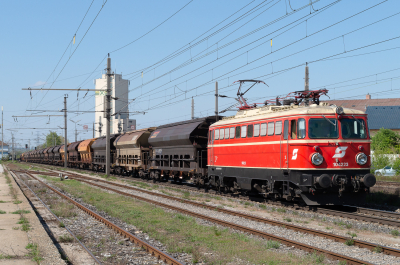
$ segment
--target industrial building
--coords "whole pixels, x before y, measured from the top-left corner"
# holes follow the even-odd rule
[[[128,98],[128,94],[129,80],[123,79],[121,74],[113,74],[111,77],[111,99],[110,106],[111,110],[110,129],[111,134],[119,133],[136,130],[136,120],[132,119],[129,119]],[[95,98],[95,120],[96,128],[95,137],[106,136],[106,120],[104,112],[96,112],[99,111],[105,111],[106,93],[105,91],[96,91]],[[107,81],[106,74],[102,74],[102,78],[96,79],[95,82],[95,89],[107,89]],[[112,115],[119,112],[121,113],[117,115]]]

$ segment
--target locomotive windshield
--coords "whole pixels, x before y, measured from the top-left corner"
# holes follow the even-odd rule
[[[309,120],[309,138],[313,139],[330,138],[338,138],[338,134],[337,121],[336,119],[326,118],[313,118]]]
[[[342,119],[340,120],[341,124],[341,130],[342,136],[345,140],[350,138],[355,139],[365,139],[367,136],[366,132],[366,128],[364,120],[353,118],[355,119],[351,119],[345,118],[347,119]]]

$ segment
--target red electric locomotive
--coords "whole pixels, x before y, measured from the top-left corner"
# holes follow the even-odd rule
[[[242,105],[235,116],[224,118],[210,126],[209,133],[208,158],[208,179],[210,184],[223,191],[256,193],[272,199],[285,199],[289,201],[301,201],[309,205],[337,205],[362,203],[369,188],[375,185],[376,179],[374,175],[370,174],[370,137],[368,129],[367,116],[363,111],[344,108],[319,102],[320,96],[326,94],[328,90],[306,91],[293,92],[293,99],[285,99],[282,103],[277,99],[274,106],[266,103],[263,107],[250,106],[246,103],[240,90],[241,85],[245,82],[259,83],[262,81],[248,80],[241,80],[238,95]]]

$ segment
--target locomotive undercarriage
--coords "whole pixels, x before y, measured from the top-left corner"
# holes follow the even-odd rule
[[[252,194],[256,194],[272,200],[283,199],[289,201],[297,201],[302,202],[308,205],[338,205],[363,203],[370,187],[374,185],[376,181],[375,177],[366,170],[334,170],[330,171],[324,170],[301,170],[259,169],[214,167],[210,167],[209,176],[209,185],[220,191],[226,192]]]

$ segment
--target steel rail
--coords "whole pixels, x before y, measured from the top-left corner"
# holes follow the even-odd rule
[[[41,180],[29,173],[25,173],[31,177],[47,187],[48,188],[62,197],[66,199],[90,215],[94,218],[102,222],[114,230],[118,233],[126,237],[131,241],[136,244],[137,244],[147,250],[151,254],[155,256],[163,261],[168,264],[175,265],[181,265],[185,264],[179,261],[178,261],[172,257],[153,246],[143,241],[137,237],[99,215],[62,193],[45,183]]]
[[[317,212],[319,213],[342,217],[347,218],[359,220],[368,222],[372,222],[387,225],[398,227],[400,227],[400,221],[398,220],[389,219],[380,217],[365,215],[358,213],[354,213],[329,209],[323,208],[318,208]],[[370,213],[368,214],[374,213],[378,213],[379,211],[382,215],[385,214],[378,210],[368,209]],[[364,213],[368,213],[365,210]],[[357,210],[359,209],[357,206]]]
[[[329,209],[321,207],[305,206],[300,206],[296,205],[296,207],[303,210],[316,212],[336,216],[365,221],[367,222],[371,222],[398,227],[400,227],[400,221],[382,218],[383,217],[396,219],[400,219],[400,213],[366,208],[354,206],[345,206],[349,208],[354,208],[354,213],[350,212]],[[290,205],[286,202],[269,202],[270,204],[278,206],[287,207]],[[38,172],[32,171],[33,174],[40,174],[54,176],[58,175],[58,173]],[[67,175],[76,175],[80,177],[82,176],[75,173],[69,172],[68,171]],[[200,191],[185,187],[185,189],[191,191],[196,192]],[[146,182],[139,179],[134,179],[135,181],[142,182]],[[159,185],[166,186],[170,186],[173,184],[164,184]],[[363,214],[373,215],[375,216],[366,216]],[[220,196],[224,196],[222,193]],[[103,181],[101,180],[96,180],[97,181]]]
[[[175,197],[163,194],[153,192],[129,186],[100,179],[97,179],[89,177],[74,174],[70,176],[70,178],[79,180],[82,179],[87,179],[87,180],[100,182],[144,193],[155,196],[177,201],[183,203],[193,205],[202,208],[206,208],[215,211],[221,212],[227,214],[232,215],[259,222],[282,227],[299,232],[311,234],[317,236],[323,237],[339,242],[345,242],[352,237],[348,237],[337,235],[314,229],[307,228],[300,226],[277,221],[264,218],[239,212],[221,208],[196,202]],[[353,239],[354,245],[362,248],[366,248],[372,250],[380,249],[382,253],[386,254],[400,257],[400,250],[397,249],[355,239]],[[84,181],[84,182],[89,184],[93,184],[92,182]],[[100,185],[97,187],[101,187],[108,188]]]
[[[343,255],[337,253],[298,242],[281,237],[261,231],[253,229],[218,219],[190,211],[166,204],[131,194],[115,189],[107,187],[84,180],[81,181],[97,187],[109,190],[119,194],[137,199],[143,201],[166,208],[202,219],[206,220],[228,227],[248,233],[268,239],[278,241],[288,246],[294,246],[299,249],[312,253],[316,252],[332,258],[338,260],[342,260],[347,262],[347,264],[371,264],[371,263],[350,257]]]
[[[87,247],[82,243],[68,227],[64,225],[64,227],[73,237],[81,246],[98,264],[102,264]],[[59,223],[63,223],[62,222],[50,209],[24,181],[19,177],[18,178],[26,187],[43,205],[57,220]],[[13,170],[8,170],[8,171],[13,173],[17,176],[16,172]],[[23,190],[21,189],[23,192],[26,198],[31,201]]]

